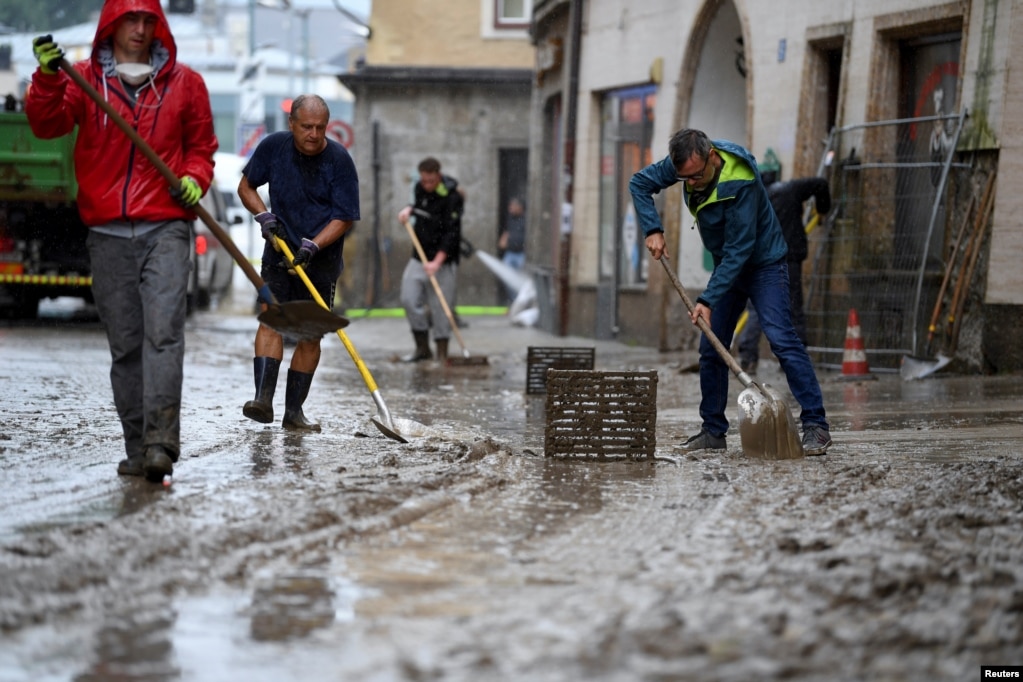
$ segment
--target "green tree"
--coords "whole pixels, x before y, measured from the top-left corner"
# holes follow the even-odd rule
[[[75,0],[71,2],[64,0],[3,0],[0,4],[0,22],[18,32],[48,32],[69,26],[90,21],[101,8],[105,0]]]

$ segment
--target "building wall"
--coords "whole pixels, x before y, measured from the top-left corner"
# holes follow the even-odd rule
[[[578,88],[579,96],[578,137],[574,161],[574,222],[570,274],[574,303],[590,302],[598,277],[599,143],[602,94],[611,89],[654,82],[661,71],[654,125],[654,159],[667,152],[667,138],[680,126],[702,127],[714,138],[718,129],[741,130],[729,117],[742,107],[735,95],[744,89],[747,132],[742,142],[760,159],[769,147],[779,156],[785,177],[816,172],[827,132],[819,120],[821,66],[814,61],[820,48],[836,43],[842,50],[841,80],[835,124],[841,126],[894,117],[897,99],[897,60],[900,41],[947,30],[962,30],[958,103],[971,111],[959,149],[965,158],[970,150],[997,157],[1000,187],[1019,176],[1018,149],[1023,140],[1018,111],[1023,101],[1021,0],[930,2],[926,0],[861,0],[839,3],[799,0],[765,3],[748,0],[651,0],[640,4],[621,0],[586,1]],[[1019,193],[1004,190],[997,193],[986,268],[984,300],[1001,311],[1023,305],[1023,279],[1017,264],[1023,255]],[[725,71],[715,72],[736,45],[713,36],[712,21],[719,11],[734,11],[747,73],[744,84],[730,93],[719,92]],[[663,193],[664,218],[670,244],[687,230],[677,187]],[[659,338],[661,345],[676,347],[687,343],[683,333],[651,333],[641,318],[633,328],[624,315],[620,335],[624,340]],[[662,310],[664,297],[674,295],[652,268],[647,293],[650,311]],[[571,315],[573,333],[584,333],[593,316],[588,303]],[[558,79],[563,93],[568,83],[567,62]],[[706,46],[724,42],[715,52]]]
[[[373,65],[528,68],[533,65],[534,55],[527,39],[527,30],[497,30],[493,28],[492,0],[389,0],[373,3],[370,23],[372,34],[367,44],[366,62]]]
[[[418,180],[417,163],[426,156],[435,156],[442,163],[442,173],[455,177],[466,194],[462,236],[478,249],[495,254],[498,234],[497,218],[500,210],[496,182],[500,149],[528,147],[528,90],[512,88],[501,92],[484,92],[472,86],[423,87],[410,84],[406,87],[374,86],[357,90],[355,130],[360,141],[352,150],[360,176],[360,199],[363,214],[350,244],[346,244],[346,267],[353,290],[367,292],[373,277],[371,254],[366,250],[374,230],[383,246],[384,271],[388,273],[374,294],[376,307],[398,307],[401,274],[412,253],[412,246],[404,227],[397,222],[397,213],[410,202],[413,184]],[[461,259],[457,304],[492,305],[499,303],[499,282],[477,256]],[[360,306],[365,303],[355,294],[347,303]],[[376,125],[376,150],[372,147]]]
[[[1023,269],[1019,265],[1023,250],[1023,194],[1010,188],[1023,176],[1023,58],[1023,2],[1008,3],[1012,10],[1000,12],[998,44],[994,53],[1004,55],[1004,62],[996,60],[997,71],[991,74],[987,85],[994,86],[993,97],[1001,94],[997,86],[1004,84],[1004,96],[991,103],[991,128],[998,131],[1000,191],[996,199],[989,265],[986,281],[987,298],[985,302],[992,305],[1020,306],[1023,302]]]
[[[494,0],[392,0],[373,4],[365,62],[341,79],[355,92],[355,145],[351,148],[360,176],[362,218],[346,250],[346,304],[398,307],[401,275],[413,250],[406,231],[396,220],[397,212],[410,201],[412,188],[418,179],[417,164],[428,155],[440,160],[443,173],[456,177],[466,195],[462,235],[477,249],[494,256],[503,212],[500,164],[502,150],[528,150],[533,52],[526,28],[496,31],[491,15]],[[493,305],[504,302],[502,284],[478,257],[463,257],[459,270],[457,305]],[[370,248],[375,238],[381,252],[379,260]]]

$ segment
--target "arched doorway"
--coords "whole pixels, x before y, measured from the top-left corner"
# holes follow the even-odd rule
[[[697,18],[686,51],[679,80],[676,129],[686,127],[703,130],[712,139],[726,139],[748,147],[749,79],[745,47],[748,43],[746,26],[733,0],[707,0]],[[678,209],[680,216],[678,242],[674,247],[679,278],[685,286],[700,292],[705,285],[713,266],[709,254],[704,250],[697,230],[693,229],[693,219],[679,198]]]

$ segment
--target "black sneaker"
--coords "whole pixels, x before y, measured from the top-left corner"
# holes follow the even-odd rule
[[[171,476],[173,473],[173,461],[163,446],[151,446],[147,449],[144,461],[144,474],[147,480],[154,482],[162,482],[165,476]]]
[[[715,436],[706,431],[701,429],[699,433],[689,438],[680,448],[686,452],[691,452],[710,449],[715,450],[721,450],[726,449],[726,440],[724,436]]]
[[[119,462],[117,469],[117,474],[124,476],[144,476],[144,455],[134,455]]]
[[[802,447],[806,456],[815,456],[824,455],[832,443],[829,431],[826,427],[815,425],[806,425],[803,429]]]

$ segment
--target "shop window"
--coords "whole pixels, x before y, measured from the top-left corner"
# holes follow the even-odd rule
[[[656,96],[655,86],[644,86],[607,92],[602,101],[602,125],[599,174],[600,180],[600,231],[599,276],[602,281],[614,281],[616,288],[641,285],[646,282],[649,263],[645,248],[645,238],[638,226],[628,187],[632,175],[653,161],[651,144]]]

